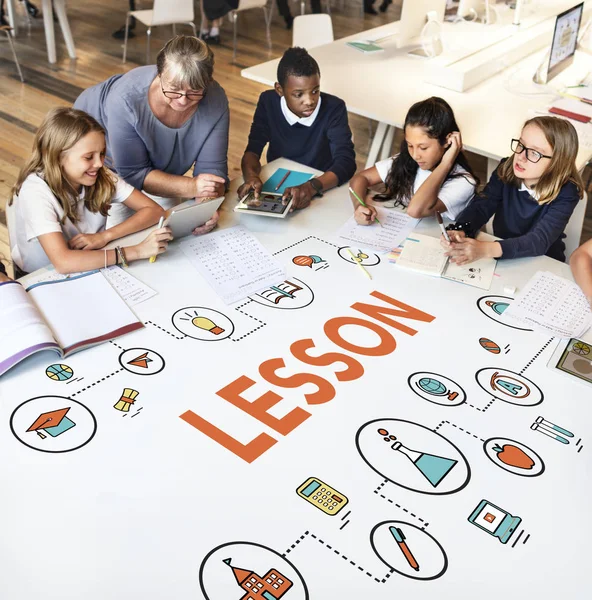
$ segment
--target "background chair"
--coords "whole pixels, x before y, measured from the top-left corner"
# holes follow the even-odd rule
[[[302,47],[308,49],[330,43],[334,41],[334,37],[331,17],[326,13],[317,14],[303,15],[294,18],[293,27],[293,37],[292,46]]]
[[[229,17],[233,24],[233,55],[232,62],[234,62],[236,58],[237,48],[237,27],[238,13],[243,11],[257,8],[261,8],[263,10],[266,29],[266,35],[269,48],[272,46],[270,27],[271,23],[272,11],[267,9],[267,0],[240,0],[238,8],[230,12]]]
[[[0,26],[0,31],[6,34],[6,36],[12,52],[16,66],[21,82],[24,83],[24,79],[18,60],[15,48],[13,42],[11,33],[12,27],[5,25]]]
[[[194,7],[193,0],[154,0],[153,9],[129,11],[126,17],[123,58],[123,62],[126,63],[128,37],[130,20],[132,16],[147,27],[147,32],[146,63],[150,64],[150,51],[151,27],[159,25],[173,25],[173,32],[175,35],[175,24],[184,24],[188,25],[192,28],[194,36],[198,37],[194,21]]]

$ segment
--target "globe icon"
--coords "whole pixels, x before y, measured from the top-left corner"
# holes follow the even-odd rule
[[[447,393],[447,389],[445,385],[439,381],[435,379],[431,378],[421,378],[417,383],[421,390],[429,394],[434,395],[443,395]]]

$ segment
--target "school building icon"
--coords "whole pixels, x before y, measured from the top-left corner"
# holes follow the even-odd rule
[[[281,573],[275,569],[271,569],[262,577],[249,570],[235,567],[231,565],[231,558],[223,560],[232,570],[238,585],[246,592],[240,600],[280,600],[292,586],[293,582],[288,579]]]

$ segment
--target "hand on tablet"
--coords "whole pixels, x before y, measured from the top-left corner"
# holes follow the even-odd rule
[[[210,232],[217,225],[219,218],[219,211],[217,211],[213,214],[212,218],[203,225],[198,227],[193,230],[193,235],[201,235]]]
[[[316,193],[309,182],[307,182],[298,186],[286,188],[283,194],[282,201],[285,206],[292,197],[293,201],[292,206],[290,210],[291,212],[296,209],[302,209],[307,207],[310,205],[312,198]]]
[[[259,177],[252,177],[246,180],[238,189],[237,193],[239,200],[244,199],[249,193],[253,192],[253,204],[257,202],[262,189],[263,183]]]
[[[202,173],[193,178],[195,186],[195,193],[194,195],[196,199],[216,197],[224,196],[225,191],[225,186],[226,182],[224,178],[216,175],[206,173]]]

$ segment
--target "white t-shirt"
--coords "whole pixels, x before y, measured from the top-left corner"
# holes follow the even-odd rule
[[[84,188],[77,202],[77,212],[79,219],[75,225],[67,218],[63,225],[59,222],[64,217],[64,211],[60,203],[42,177],[37,174],[30,174],[23,183],[19,194],[7,208],[7,217],[12,258],[18,267],[28,273],[50,264],[49,260],[37,238],[41,235],[56,232],[62,232],[66,242],[80,233],[96,233],[104,230],[107,218],[98,213],[92,213],[84,205]],[[124,202],[134,190],[132,186],[113,174],[116,179],[116,190],[112,202]]]
[[[443,202],[448,210],[441,215],[444,217],[454,221],[471,200],[473,198],[475,190],[475,183],[470,174],[466,173],[461,166],[457,164],[452,170],[452,174],[465,173],[465,176],[459,176],[448,179],[442,185],[438,194],[438,198]],[[377,162],[375,166],[383,182],[385,182],[395,157],[393,157]],[[415,194],[419,188],[428,178],[432,171],[418,168],[414,182],[413,189],[413,194]],[[409,202],[410,198],[403,202],[406,206]]]

